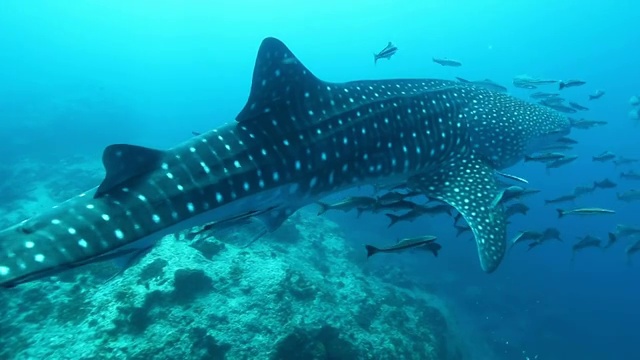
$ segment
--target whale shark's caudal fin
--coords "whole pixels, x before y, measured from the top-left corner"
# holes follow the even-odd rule
[[[457,157],[446,166],[439,168],[436,172],[423,175],[417,180],[421,189],[427,196],[436,198],[449,204],[461,213],[473,232],[477,245],[482,269],[487,272],[492,272],[498,267],[504,256],[506,248],[506,217],[501,205],[495,206],[491,205],[499,191],[494,175],[494,170],[475,154]]]

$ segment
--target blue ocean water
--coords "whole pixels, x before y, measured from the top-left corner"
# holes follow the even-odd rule
[[[548,172],[538,163],[520,163],[507,171],[525,178],[542,192],[525,200],[532,209],[526,217],[515,217],[509,227],[511,237],[521,230],[540,230],[551,226],[560,229],[564,242],[546,244],[528,252],[525,247],[512,249],[497,272],[489,275],[480,271],[475,245],[464,236],[456,238],[447,224],[427,218],[389,228],[383,215],[345,216],[327,215],[344,226],[353,244],[383,244],[398,237],[437,234],[444,249],[436,260],[413,254],[392,258],[391,265],[402,267],[414,281],[428,283],[456,309],[459,330],[466,337],[491,346],[498,359],[637,359],[637,339],[640,264],[628,266],[624,251],[628,238],[606,251],[587,249],[571,260],[571,247],[577,236],[592,235],[605,239],[618,223],[640,226],[640,202],[617,202],[615,194],[633,188],[634,183],[620,179],[618,173],[632,168],[592,162],[591,157],[608,150],[628,158],[640,158],[639,123],[629,118],[629,97],[640,94],[638,4],[630,2],[528,1],[364,1],[304,3],[290,1],[182,2],[61,2],[31,3],[6,0],[0,7],[0,152],[5,167],[24,158],[47,162],[77,154],[99,157],[106,144],[129,143],[165,149],[192,136],[191,131],[205,131],[233,120],[247,99],[256,52],[262,39],[270,35],[282,39],[318,77],[331,81],[403,78],[490,79],[509,87],[509,93],[526,99],[530,91],[511,87],[513,77],[524,74],[542,78],[586,80],[587,85],[563,90],[562,95],[591,109],[575,116],[607,121],[608,125],[588,130],[573,130],[571,136],[580,142],[572,152],[580,157],[575,163]],[[569,206],[612,208],[616,215],[557,219],[556,206],[544,206],[543,200],[572,192],[574,187],[606,178],[619,183],[617,189],[599,191],[581,198]],[[396,55],[373,66],[372,55],[391,40],[399,49]],[[449,57],[463,62],[460,68],[442,67],[432,62],[432,57]],[[588,95],[599,89],[607,92],[600,100],[587,101]],[[374,258],[367,266],[381,266],[386,261]]]

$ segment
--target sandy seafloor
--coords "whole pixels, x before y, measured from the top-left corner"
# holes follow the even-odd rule
[[[253,225],[223,231],[197,233],[192,230],[163,238],[151,252],[121,274],[112,263],[94,264],[47,279],[0,291],[0,359],[452,359],[489,359],[470,348],[479,346],[458,331],[456,315],[444,300],[418,284],[393,285],[388,269],[381,271],[367,266],[364,248],[355,248],[348,243],[338,225],[316,214],[311,206],[293,215],[279,230],[246,247],[246,242],[257,229]],[[50,207],[99,183],[103,175],[102,164],[80,157],[61,160],[59,164],[24,162],[13,167],[0,169],[7,181],[1,185],[2,202],[0,224],[5,227]]]

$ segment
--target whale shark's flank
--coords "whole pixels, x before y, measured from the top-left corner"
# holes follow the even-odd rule
[[[106,175],[99,187],[0,232],[0,286],[9,287],[92,262],[110,259],[126,253],[136,244],[203,223],[232,221],[252,217],[262,220],[269,231],[275,230],[296,210],[331,193],[362,184],[407,182],[430,197],[439,199],[453,206],[465,217],[475,236],[482,268],[490,273],[498,267],[505,253],[506,222],[502,206],[490,206],[499,193],[494,171],[512,165],[533,149],[567,134],[569,121],[551,110],[485,89],[444,80],[410,79],[333,83],[319,80],[277,39],[267,38],[262,43],[257,56],[249,99],[235,121],[202,134],[166,151],[123,144],[109,145],[102,154]]]

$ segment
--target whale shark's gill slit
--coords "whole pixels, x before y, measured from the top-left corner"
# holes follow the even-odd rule
[[[96,191],[94,198],[101,197],[115,187],[122,184],[127,181],[147,173],[152,169],[158,166],[164,156],[164,152],[159,150],[152,149],[140,146],[123,144],[115,144],[106,147],[102,158],[106,173],[105,178]]]
[[[460,212],[472,230],[477,244],[481,266],[485,272],[493,272],[498,266],[504,256],[506,245],[506,219],[502,206],[490,206],[498,191],[493,169],[489,166],[475,154],[456,158],[447,165],[430,174],[423,176],[417,182],[420,190],[430,197],[436,198],[449,204]]]

